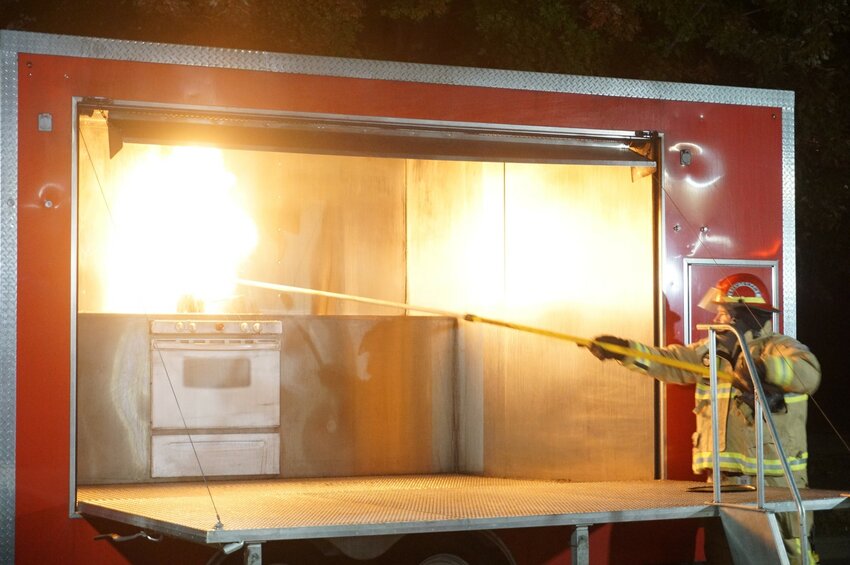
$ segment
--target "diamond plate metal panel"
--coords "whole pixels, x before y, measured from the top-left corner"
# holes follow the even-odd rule
[[[256,51],[153,43],[8,31],[4,31],[4,40],[20,52],[120,60],[291,73],[455,85],[652,99],[737,104],[786,108],[793,104],[793,93],[787,91],[609,78],[465,67],[456,67],[383,61],[282,54]]]
[[[0,490],[0,563],[14,563],[15,510],[15,498],[16,390],[16,357],[17,253],[17,109],[18,105],[17,51],[7,47],[5,35],[0,42],[2,62],[0,73]]]
[[[796,336],[797,302],[796,293],[797,289],[796,278],[795,192],[795,115],[793,97],[793,92],[783,108],[782,119],[782,201],[783,217],[782,222],[783,244],[783,333],[792,336]]]

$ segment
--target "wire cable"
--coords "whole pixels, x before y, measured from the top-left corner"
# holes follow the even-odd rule
[[[215,529],[222,529],[223,525],[207,478],[193,439],[188,427],[185,417],[173,384],[171,376],[161,350],[155,348],[177,407],[186,435],[188,439],[204,485],[213,508],[216,518]],[[79,128],[79,135],[84,147],[90,167],[94,176],[110,222],[113,227],[117,225],[114,218],[111,207],[96,167],[82,128]],[[150,314],[145,307],[145,316],[148,322],[152,321]]]

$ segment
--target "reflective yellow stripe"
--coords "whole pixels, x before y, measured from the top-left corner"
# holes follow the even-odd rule
[[[757,474],[757,458],[747,456],[743,454],[734,452],[721,452],[719,459],[721,470],[749,474]],[[696,472],[700,472],[706,469],[711,469],[713,465],[712,452],[694,452],[692,468]],[[777,459],[764,459],[765,475],[783,475],[781,460]],[[787,461],[792,471],[798,471],[805,470],[807,466],[808,452],[799,457],[788,457]]]
[[[642,358],[634,358],[633,363],[637,365],[641,365],[648,368],[650,364],[650,359],[640,357]],[[643,344],[639,343],[635,343],[635,349],[643,353],[649,353],[649,349]]]
[[[695,398],[699,400],[706,400],[710,399],[710,385],[702,382],[696,383]],[[718,383],[718,397],[723,397],[727,398],[732,396],[733,387],[726,383]]]
[[[719,295],[716,301],[719,302],[728,303],[733,305],[739,303],[766,304],[765,300],[761,297],[755,297],[737,296],[731,297],[723,295]]]
[[[797,562],[801,561],[802,553],[802,544],[800,538],[784,538],[783,540],[788,550],[788,555],[791,562]],[[813,565],[820,563],[820,558],[818,554],[811,549],[810,543],[808,546],[808,562]],[[787,547],[790,543],[792,547]]]
[[[793,379],[793,373],[791,363],[781,356],[774,356],[767,360],[770,365],[767,369],[769,377],[768,381],[781,387],[786,387],[790,385]]]
[[[701,382],[696,383],[695,395],[695,399],[700,400],[710,400],[710,386]],[[795,393],[785,393],[784,396],[786,404],[790,404],[804,402],[808,399],[808,395]],[[719,382],[718,387],[718,398],[725,397],[731,397],[733,394],[733,386]]]

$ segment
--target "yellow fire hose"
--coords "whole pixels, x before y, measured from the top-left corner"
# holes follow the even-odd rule
[[[629,357],[649,360],[657,363],[708,377],[711,373],[708,367],[641,351],[631,348],[571,335],[564,333],[476,315],[469,313],[462,313],[439,309],[352,295],[243,279],[237,279],[240,285],[287,293],[312,295],[414,311],[461,319],[469,322],[486,324],[571,342],[586,348],[594,345],[611,352]],[[718,371],[718,380],[732,382],[736,379],[730,372]]]

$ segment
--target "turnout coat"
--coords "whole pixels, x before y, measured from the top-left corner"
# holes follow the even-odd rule
[[[806,435],[807,397],[816,391],[820,383],[821,373],[819,362],[806,346],[793,338],[772,332],[772,324],[768,321],[756,337],[749,331],[744,335],[754,362],[762,361],[764,369],[763,382],[773,384],[784,392],[785,407],[772,415],[780,440],[797,483],[807,483],[806,469],[808,456]],[[757,455],[753,411],[744,401],[742,391],[728,383],[720,381],[718,388],[719,450],[721,471],[733,474],[755,475],[757,471]],[[619,362],[629,369],[643,373],[667,383],[695,384],[695,399],[696,431],[693,436],[692,469],[698,474],[711,469],[713,448],[709,381],[705,376],[637,357],[626,357]],[[709,358],[708,338],[689,344],[654,348],[638,342],[630,341],[630,347],[639,351],[707,366]],[[782,476],[783,470],[769,430],[764,427],[765,476]],[[728,360],[718,357],[719,370],[732,372],[733,368]],[[743,355],[739,355],[736,362],[739,367],[746,363]]]

